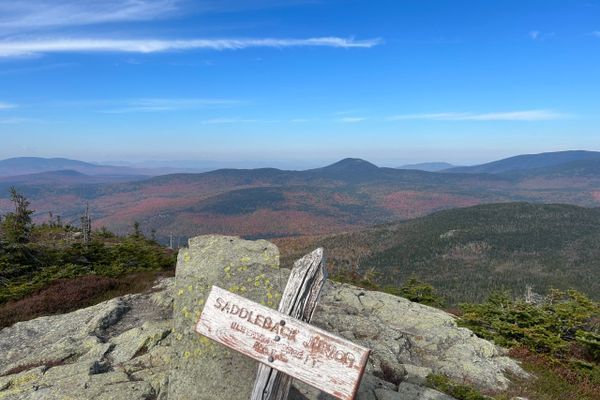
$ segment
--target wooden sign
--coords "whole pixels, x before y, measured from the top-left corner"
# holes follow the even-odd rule
[[[200,319],[196,326],[196,332],[269,366],[341,399],[348,400],[353,399],[357,391],[370,351],[360,346],[284,314],[261,305],[217,287],[213,286]]]

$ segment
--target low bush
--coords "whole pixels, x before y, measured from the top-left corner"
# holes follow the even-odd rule
[[[440,296],[432,285],[420,281],[414,277],[410,277],[401,287],[387,286],[383,287],[384,292],[403,297],[414,302],[440,308],[444,306],[444,300],[442,296]]]
[[[564,291],[552,290],[540,304],[531,304],[521,300],[514,300],[505,292],[497,292],[492,294],[487,301],[481,304],[464,304],[460,306],[463,314],[459,320],[460,324],[473,330],[477,335],[503,346],[511,348],[511,356],[522,361],[525,368],[535,374],[536,378],[519,382],[513,394],[542,399],[555,400],[590,400],[597,399],[600,392],[599,340],[600,318],[600,305],[579,292],[572,290]]]
[[[102,301],[126,294],[142,292],[150,289],[159,276],[173,275],[173,272],[147,271],[121,276],[117,278],[93,275],[81,276],[69,279],[61,279],[53,282],[43,289],[37,291],[21,299],[10,301],[0,306],[0,329],[18,322],[42,316],[68,312],[96,304]]]
[[[445,376],[438,374],[432,374],[427,377],[427,382],[428,386],[453,397],[458,400],[493,400],[493,398],[482,394],[472,387],[468,385],[455,383]]]
[[[548,354],[563,360],[570,354],[574,345],[580,345],[589,361],[598,361],[598,334],[600,327],[600,305],[592,301],[582,294],[574,290],[563,292],[554,289],[542,304],[530,304],[520,300],[512,300],[507,292],[495,292],[483,304],[461,304],[463,314],[459,322],[474,331],[478,335],[506,347],[524,346],[537,353]]]

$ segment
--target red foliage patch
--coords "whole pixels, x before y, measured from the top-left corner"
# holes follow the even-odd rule
[[[398,191],[383,196],[382,206],[395,212],[399,217],[406,218],[412,218],[424,215],[434,211],[450,208],[473,206],[481,203],[481,200],[474,198],[446,193],[423,192],[415,191]]]
[[[119,285],[119,281],[113,278],[97,276],[83,276],[74,279],[62,280],[56,281],[46,288],[39,291],[25,298],[16,301],[12,301],[5,304],[0,308],[0,327],[8,326],[19,320],[23,320],[24,316],[32,318],[43,315],[60,313],[70,311],[75,306],[86,306],[86,300],[96,297],[108,291],[116,289]]]
[[[22,299],[0,305],[0,329],[18,322],[35,318],[40,316],[70,312],[77,309],[87,307],[105,300],[128,293],[136,293],[148,290],[153,286],[158,276],[173,275],[174,270],[167,272],[140,272],[117,278],[113,278],[93,275],[55,281],[45,288]]]
[[[177,225],[181,231],[192,231],[196,234],[214,233],[236,235],[248,237],[261,236],[280,236],[306,234],[320,234],[337,232],[350,229],[351,226],[333,217],[315,215],[309,212],[288,210],[273,210],[261,209],[250,214],[236,215],[216,215],[203,213],[193,214],[182,214],[178,216]]]

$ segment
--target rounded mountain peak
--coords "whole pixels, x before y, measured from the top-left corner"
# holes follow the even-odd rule
[[[345,171],[370,171],[377,170],[379,167],[365,160],[357,158],[346,158],[339,161],[328,166],[324,167],[324,169],[332,170]]]

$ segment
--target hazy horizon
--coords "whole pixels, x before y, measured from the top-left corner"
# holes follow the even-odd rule
[[[75,157],[52,156],[40,158],[60,158],[81,161],[99,165],[108,165],[168,171],[168,169],[188,170],[192,172],[196,171],[200,172],[225,168],[247,169],[260,168],[275,168],[287,170],[302,170],[326,166],[340,161],[347,158],[360,158],[362,157],[343,157],[336,159],[314,159],[310,160],[300,159],[259,159],[255,160],[249,159],[225,159],[221,160],[199,159],[179,159],[163,160],[159,159],[125,160],[103,160],[83,159]],[[522,154],[512,154],[502,158],[485,160],[480,162],[464,163],[450,163],[445,160],[436,160],[409,162],[395,161],[380,162],[361,158],[378,166],[396,168],[413,166],[423,164],[449,163],[453,166],[474,166],[516,156],[536,154],[540,153],[524,153]],[[586,149],[569,149],[566,151],[597,151]],[[36,156],[26,155],[20,157],[38,157]]]

